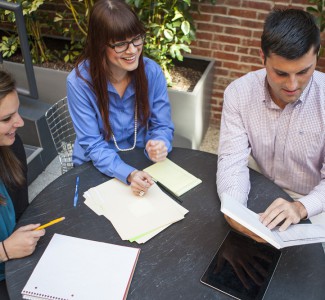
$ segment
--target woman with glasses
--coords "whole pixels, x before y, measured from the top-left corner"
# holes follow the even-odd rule
[[[130,184],[133,192],[138,195],[143,196],[153,183],[152,179],[147,173],[137,170],[123,161],[118,154],[119,151],[130,151],[137,147],[145,148],[145,155],[154,162],[163,161],[172,148],[172,141],[174,128],[171,118],[171,111],[168,97],[166,80],[159,66],[153,61],[143,56],[143,44],[145,40],[145,29],[136,15],[124,1],[112,0],[98,0],[94,5],[90,14],[86,45],[83,53],[78,60],[75,68],[69,75],[67,81],[67,92],[69,109],[77,136],[74,147],[73,161],[76,166],[88,161],[92,161],[95,167],[104,174],[117,178],[125,183]]]
[[[31,224],[21,227],[14,231],[16,222],[28,205],[27,174],[27,168],[26,157],[22,142],[16,132],[18,128],[23,126],[24,123],[18,112],[19,104],[18,96],[15,87],[15,82],[10,74],[0,69],[0,299],[3,300],[9,299],[5,279],[5,262],[11,259],[19,258],[27,256],[33,253],[39,238],[45,234],[45,230],[41,230],[33,231],[41,224]]]

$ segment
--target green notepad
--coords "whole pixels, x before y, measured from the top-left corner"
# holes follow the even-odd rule
[[[164,161],[156,163],[143,170],[150,174],[153,178],[157,180],[164,185],[178,196],[182,195],[196,186],[202,182],[202,180],[196,177],[173,162],[169,159],[165,159]]]

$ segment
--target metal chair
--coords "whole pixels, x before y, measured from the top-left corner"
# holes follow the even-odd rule
[[[73,168],[72,157],[73,148],[76,136],[73,125],[71,117],[68,109],[67,98],[65,97],[57,102],[46,111],[45,116],[48,125],[60,160],[62,174]]]

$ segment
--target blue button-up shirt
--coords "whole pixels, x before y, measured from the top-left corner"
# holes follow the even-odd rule
[[[123,162],[118,154],[112,138],[108,141],[105,140],[103,121],[97,105],[96,97],[85,81],[76,76],[76,72],[74,69],[69,75],[67,79],[67,92],[69,109],[73,122],[77,137],[74,146],[73,161],[76,166],[88,161],[92,161],[95,167],[100,171],[108,176],[115,177],[127,184],[127,177],[135,168]],[[174,128],[171,118],[171,110],[167,90],[167,86],[165,78],[160,67],[153,61],[144,57],[145,71],[148,81],[148,91],[149,97],[150,115],[147,128],[138,124],[136,147],[140,148],[144,148],[148,140],[163,140],[169,152],[171,151]],[[135,91],[132,81],[128,86],[123,96],[121,98],[112,84],[109,81],[107,86],[110,102],[109,108],[110,124],[118,145],[122,149],[126,149],[132,147],[134,142],[134,119]],[[79,67],[81,75],[87,80],[91,82],[90,76],[88,70],[88,62],[84,62]]]

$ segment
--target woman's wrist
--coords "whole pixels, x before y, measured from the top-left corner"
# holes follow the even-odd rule
[[[133,171],[128,175],[127,180],[128,183],[131,183],[132,179],[136,172],[138,172],[138,170],[135,170]]]
[[[0,244],[1,244],[0,247],[0,262],[5,262],[9,260],[9,257],[7,251],[5,247],[4,241],[3,240]]]

